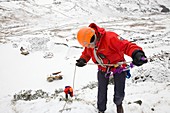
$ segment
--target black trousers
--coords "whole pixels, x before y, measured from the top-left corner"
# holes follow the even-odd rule
[[[99,70],[97,76],[98,74],[98,91],[97,102],[97,106],[99,111],[104,111],[106,110],[107,98],[107,92],[109,80],[109,78],[105,77],[105,72],[103,72]],[[124,98],[125,94],[124,90],[125,88],[126,72],[121,72],[123,73],[118,73],[114,74],[114,94],[113,101],[116,105],[120,105],[122,102]]]

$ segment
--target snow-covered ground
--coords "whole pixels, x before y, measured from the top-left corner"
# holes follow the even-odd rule
[[[123,37],[143,47],[147,57],[152,58],[150,62],[140,67],[135,67],[131,69],[132,78],[126,80],[126,95],[123,104],[126,113],[169,113],[170,107],[170,23],[170,12],[162,12],[162,6],[170,8],[170,0],[132,0],[85,0],[87,1],[79,0],[78,1],[70,0],[0,0],[0,85],[0,113],[84,113],[96,113],[97,87],[97,65],[88,65],[82,68],[75,67],[75,62],[79,57],[83,50],[76,40],[76,34],[79,28],[94,22],[105,29],[114,31]],[[113,102],[113,84],[108,85],[108,100],[106,113],[116,113],[116,108]],[[74,97],[66,103],[64,96],[63,88],[68,85],[74,87]],[[63,76],[63,80],[56,80],[52,82],[47,82],[46,77],[51,74],[60,71]],[[22,47],[30,53],[27,55],[22,55],[20,49]],[[131,58],[126,56],[127,61],[131,61]]]

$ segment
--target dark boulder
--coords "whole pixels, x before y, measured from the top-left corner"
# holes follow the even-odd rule
[[[161,12],[170,12],[169,8],[165,7],[164,5],[160,5],[161,9],[162,8]]]

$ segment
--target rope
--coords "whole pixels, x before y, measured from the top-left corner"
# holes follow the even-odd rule
[[[96,52],[96,48],[95,47],[93,51],[94,55],[94,56],[96,60],[99,64],[97,65],[101,65],[101,66],[106,68],[106,65],[104,65],[102,59],[99,59]]]
[[[73,79],[73,91],[74,89],[75,80],[76,72],[76,64],[75,66]],[[66,101],[63,107],[59,112],[61,112],[62,113],[64,110],[66,106],[68,101],[66,99]]]
[[[116,67],[123,64],[127,64],[133,62],[131,61],[127,62],[119,62],[116,64],[102,64],[105,66],[115,66]],[[89,65],[99,65],[101,64],[88,63],[86,64]]]
[[[165,56],[166,57],[170,54],[168,53],[164,53],[162,54],[154,55],[154,56],[147,58],[143,58],[140,60],[150,60],[150,61],[155,58],[159,58]],[[112,66],[116,67],[121,65],[126,64],[132,63],[132,61],[122,61],[124,62],[119,62],[116,64],[102,64],[105,66]],[[88,63],[86,64],[89,65],[99,65],[101,64]]]
[[[76,64],[75,66],[73,79],[73,90],[74,88],[75,81],[76,71]]]

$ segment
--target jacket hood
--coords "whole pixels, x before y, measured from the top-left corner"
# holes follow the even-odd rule
[[[88,26],[94,29],[95,31],[96,36],[100,38],[104,35],[106,31],[105,30],[104,28],[101,28],[94,23],[92,23]]]

